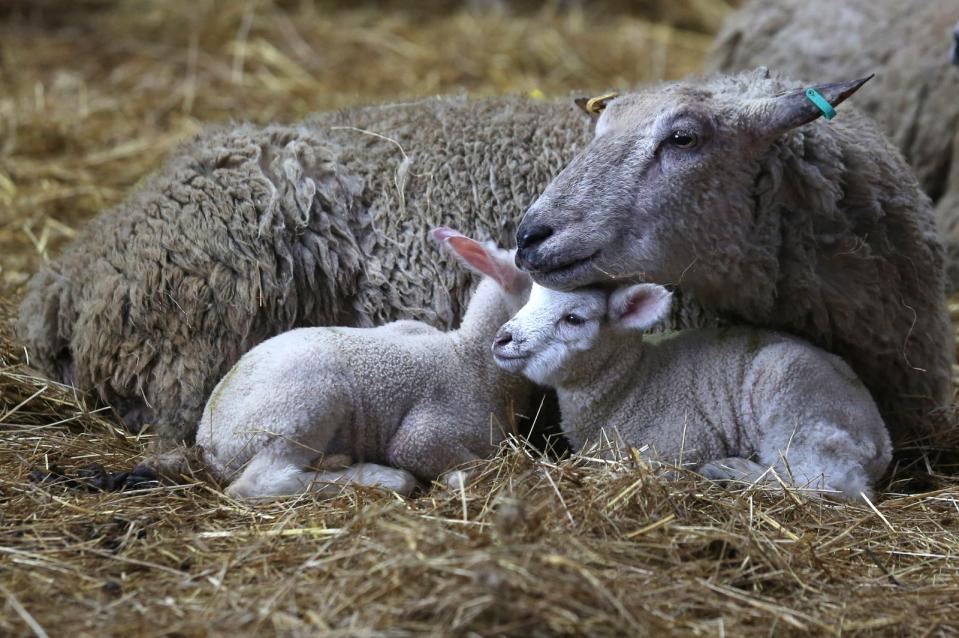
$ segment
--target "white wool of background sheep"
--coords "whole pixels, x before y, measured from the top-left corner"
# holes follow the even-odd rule
[[[774,478],[768,467],[795,486],[834,492],[847,499],[860,498],[885,471],[891,458],[891,442],[877,407],[866,387],[843,360],[792,336],[743,327],[678,331],[643,337],[642,333],[666,318],[671,301],[665,287],[643,283],[610,292],[586,289],[562,293],[535,286],[528,303],[498,331],[493,350],[502,368],[527,375],[533,381],[557,388],[564,431],[574,450],[595,452],[608,459],[622,456],[627,448],[649,448],[651,455],[671,463],[690,463],[711,478],[751,481]]]
[[[672,284],[733,324],[748,324],[791,333],[844,358],[874,394],[895,439],[904,440],[954,428],[940,411],[951,399],[952,336],[945,296],[944,253],[929,201],[902,156],[885,138],[874,122],[843,102],[839,116],[827,123],[804,92],[805,84],[760,69],[754,72],[689,79],[622,95],[609,101],[599,118],[600,133],[548,186],[526,214],[517,231],[517,258],[542,286],[565,289],[601,282],[639,278],[652,283]],[[863,79],[816,85],[835,106],[855,92],[869,93]]]
[[[707,67],[726,72],[746,70],[761,65],[799,79],[815,82],[876,74],[868,89],[855,96],[856,107],[876,118],[884,132],[899,148],[915,171],[921,186],[936,203],[936,218],[946,238],[951,287],[959,289],[959,69],[951,63],[949,52],[955,41],[955,26],[959,20],[959,0],[750,0],[728,17],[707,60]]]
[[[341,490],[344,483],[375,485],[408,495],[416,485],[416,478],[431,481],[462,463],[491,456],[515,423],[514,414],[528,415],[534,386],[519,375],[499,370],[489,353],[489,344],[500,325],[522,306],[529,296],[530,278],[514,267],[512,253],[480,244],[448,229],[438,229],[436,238],[473,271],[485,275],[471,299],[459,330],[444,333],[426,323],[404,320],[373,328],[299,328],[264,341],[241,358],[214,390],[204,410],[196,440],[204,462],[222,480],[232,482],[226,491],[236,497],[252,499],[292,494],[310,490],[326,493]],[[443,480],[463,480],[457,470]]]

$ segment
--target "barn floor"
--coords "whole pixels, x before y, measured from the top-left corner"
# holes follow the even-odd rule
[[[687,474],[668,482],[637,460],[598,468],[581,460],[551,461],[515,442],[480,469],[481,479],[461,493],[434,490],[411,500],[360,490],[323,503],[307,497],[251,508],[232,501],[207,482],[123,491],[93,491],[81,481],[36,481],[53,470],[75,477],[94,463],[116,472],[131,467],[151,437],[126,435],[107,411],[90,411],[73,391],[32,375],[8,323],[28,276],[95,212],[120,200],[179,143],[210,121],[293,121],[312,111],[375,101],[466,90],[475,95],[516,91],[565,96],[571,89],[599,90],[695,72],[727,5],[723,0],[596,1],[587,11],[519,8],[513,14],[468,12],[452,2],[432,0],[404,10],[399,3],[354,2],[348,11],[331,2],[247,2],[111,0],[13,0],[0,7],[0,543],[0,635],[72,636],[251,635],[408,636],[840,635],[951,636],[959,632],[959,466],[929,445],[906,451],[876,501],[847,505],[756,489],[726,490]]]

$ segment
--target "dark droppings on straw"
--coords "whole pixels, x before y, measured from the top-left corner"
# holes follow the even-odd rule
[[[146,468],[138,467],[131,471],[111,472],[104,468],[101,464],[93,463],[78,469],[72,476],[57,465],[52,465],[47,469],[33,469],[29,475],[31,481],[51,485],[60,485],[70,489],[97,492],[107,492],[129,490],[147,489],[159,486],[156,476]]]

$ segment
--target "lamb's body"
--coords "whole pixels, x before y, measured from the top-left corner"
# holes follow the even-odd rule
[[[334,325],[373,326],[397,319],[418,319],[440,328],[452,327],[461,316],[471,287],[469,278],[422,237],[430,227],[451,224],[473,236],[510,244],[518,211],[527,206],[589,136],[588,125],[570,104],[503,98],[494,100],[434,99],[319,116],[300,126],[213,128],[180,149],[161,171],[126,202],[94,219],[70,246],[31,280],[20,314],[20,333],[35,364],[52,376],[91,390],[118,408],[132,426],[150,421],[165,441],[192,441],[207,395],[242,353],[267,338],[298,326]]]
[[[613,338],[599,350],[570,360],[576,376],[557,389],[563,421],[563,429],[575,450],[597,444],[602,451],[605,440],[638,448],[648,444],[658,457],[673,463],[711,464],[706,473],[712,476],[729,458],[756,459],[762,468],[775,467],[778,473],[801,486],[810,485],[838,491],[852,499],[882,476],[891,458],[891,448],[883,420],[867,389],[843,360],[787,335],[741,328],[684,331],[647,336],[639,346],[636,335]],[[605,455],[618,454],[606,446]]]
[[[514,425],[514,410],[525,413],[534,386],[522,377],[501,371],[490,357],[488,345],[497,329],[526,300],[528,283],[520,294],[508,294],[489,278],[478,286],[460,328],[447,334],[421,322],[401,321],[374,328],[299,328],[268,339],[244,355],[215,388],[203,413],[196,440],[206,464],[221,479],[232,483],[228,491],[237,496],[250,498],[289,494],[345,482],[376,484],[408,494],[416,484],[413,476],[430,481],[461,463],[490,456]]]
[[[877,74],[869,89],[856,98],[856,106],[875,118],[914,169],[922,187],[936,203],[937,220],[946,237],[952,286],[959,286],[959,99],[959,70],[949,62],[949,48],[954,39],[953,30],[959,18],[959,4],[954,0],[924,0],[915,3],[898,0],[752,0],[729,16],[706,63],[715,70],[728,72],[752,69],[760,65],[809,82]]]
[[[564,431],[574,449],[611,458],[622,456],[624,448],[648,449],[650,455],[672,463],[692,464],[709,476],[757,480],[770,467],[797,485],[837,491],[847,498],[857,498],[883,474],[891,458],[890,439],[876,405],[865,385],[842,359],[787,334],[742,327],[685,330],[644,336],[640,333],[663,318],[671,300],[663,288],[644,283],[612,294],[596,291],[558,292],[535,288],[529,303],[500,329],[494,350],[501,365],[557,389]],[[567,324],[570,316],[578,317],[576,324]]]

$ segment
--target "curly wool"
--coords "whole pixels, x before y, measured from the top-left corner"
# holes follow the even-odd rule
[[[518,216],[589,137],[589,124],[571,104],[502,98],[475,102],[460,98],[387,105],[319,116],[298,126],[239,126],[210,129],[179,149],[163,168],[125,202],[93,219],[63,253],[33,277],[20,310],[19,331],[34,364],[51,376],[91,391],[118,409],[131,428],[151,422],[164,442],[193,441],[204,403],[216,383],[247,350],[267,338],[298,326],[330,325],[371,326],[397,319],[420,319],[443,329],[455,325],[471,289],[469,277],[425,239],[428,228],[450,224],[475,237],[510,245]]]
[[[877,73],[869,88],[855,97],[856,106],[876,119],[887,136],[900,149],[918,177],[919,183],[936,203],[936,220],[947,242],[949,278],[953,289],[959,289],[959,150],[959,71],[947,58],[959,12],[959,4],[954,0],[924,0],[920,3],[897,0],[851,0],[840,2],[824,0],[751,0],[729,17],[717,38],[706,66],[725,72],[748,70],[760,65],[809,82],[831,81]]]

